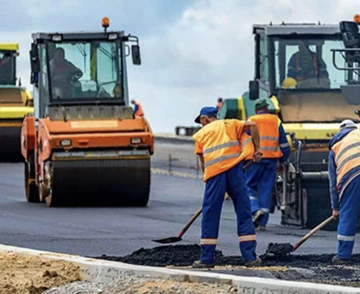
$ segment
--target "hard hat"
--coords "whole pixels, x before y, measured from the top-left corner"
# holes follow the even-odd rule
[[[349,119],[347,119],[343,120],[340,124],[339,129],[341,130],[345,128],[357,128],[357,126],[353,121]]]
[[[258,98],[260,99],[255,100],[254,105],[256,110],[262,108],[269,106],[269,102],[268,104],[267,99],[263,98]]]
[[[285,78],[282,84],[282,88],[284,89],[288,89],[295,88],[297,86],[297,82],[294,78],[288,77],[286,78]]]

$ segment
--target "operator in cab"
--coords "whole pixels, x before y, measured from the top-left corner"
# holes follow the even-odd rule
[[[71,97],[72,90],[76,81],[82,77],[83,72],[72,63],[65,58],[65,52],[63,48],[56,48],[54,52],[54,56],[52,60],[50,60],[50,68],[51,72],[50,72],[53,90],[56,96],[58,96],[62,98],[67,97]]]
[[[0,84],[5,85],[9,84],[7,85],[13,84],[13,76],[12,78],[13,72],[13,68],[11,55],[9,53],[5,53],[0,60]]]
[[[318,54],[310,50],[305,40],[299,40],[298,45],[298,52],[294,53],[291,57],[288,63],[287,68],[287,78],[291,78],[295,80],[298,88],[315,88],[313,87],[329,88],[330,86],[329,76],[327,71],[327,67],[323,59],[318,56]]]

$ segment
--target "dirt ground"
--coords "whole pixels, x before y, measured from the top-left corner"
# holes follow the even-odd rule
[[[69,262],[44,259],[34,256],[22,256],[12,252],[2,252],[0,255],[0,293],[5,294],[39,294],[53,287],[63,285],[63,284],[81,280],[81,276],[79,267]]]
[[[248,269],[244,268],[244,260],[239,256],[224,256],[221,251],[216,250],[215,257],[215,268],[210,271],[225,273],[252,276],[259,276],[284,280],[293,280],[323,283],[355,287],[360,287],[360,255],[353,255],[353,259],[351,263],[347,265],[337,266],[333,265],[331,261],[333,255],[328,254],[310,255],[298,255],[292,254],[285,256],[264,255],[260,256],[263,262],[261,267]],[[134,264],[143,265],[164,267],[181,268],[185,267],[189,269],[193,262],[199,259],[200,255],[200,246],[196,244],[192,245],[171,245],[161,246],[149,249],[141,248],[129,255],[120,257],[104,255],[98,258]]]

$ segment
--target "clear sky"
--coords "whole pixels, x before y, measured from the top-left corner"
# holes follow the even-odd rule
[[[31,42],[31,33],[39,31],[47,31],[96,30],[101,29],[101,19],[105,16],[110,17],[110,29],[123,30],[139,37],[142,59],[142,66],[133,66],[129,58],[129,85],[130,97],[142,102],[145,114],[155,132],[173,132],[176,125],[195,126],[193,120],[202,106],[215,106],[218,97],[239,97],[246,90],[249,80],[253,78],[253,37],[251,28],[254,23],[307,22],[316,22],[337,24],[342,20],[352,20],[354,15],[360,12],[359,0],[303,0],[299,1],[277,0],[105,0],[0,0],[1,5],[0,16],[1,29],[0,42],[20,42],[20,54],[18,73],[22,80],[22,84],[30,87],[29,51]]]

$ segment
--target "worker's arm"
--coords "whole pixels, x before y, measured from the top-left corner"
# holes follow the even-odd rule
[[[257,162],[259,162],[260,161],[262,157],[262,153],[260,151],[260,138],[258,129],[256,123],[249,121],[245,121],[243,127],[243,132],[248,132],[246,131],[250,130],[250,135],[251,135],[254,146],[255,151],[253,156],[253,160]]]
[[[198,154],[200,161],[202,172],[204,172],[204,161],[203,154]]]
[[[330,189],[331,205],[333,212],[333,216],[337,217],[339,213],[339,196],[338,192],[336,188],[336,166],[334,158],[334,154],[332,150],[330,150],[328,158],[329,185]]]
[[[195,140],[194,153],[195,154],[199,156],[201,167],[201,168],[204,173],[204,164],[203,149],[201,145],[198,141]]]
[[[282,156],[279,160],[281,164],[287,161],[287,160],[290,155],[290,146],[289,146],[285,131],[281,122],[279,118],[279,125],[278,129],[279,133],[279,145],[283,155]]]
[[[247,132],[248,135],[248,132],[246,131],[250,130],[250,134],[249,134],[252,138],[254,144],[255,150],[256,151],[260,150],[260,139],[258,129],[256,123],[249,121],[245,121],[243,127],[243,131]]]

